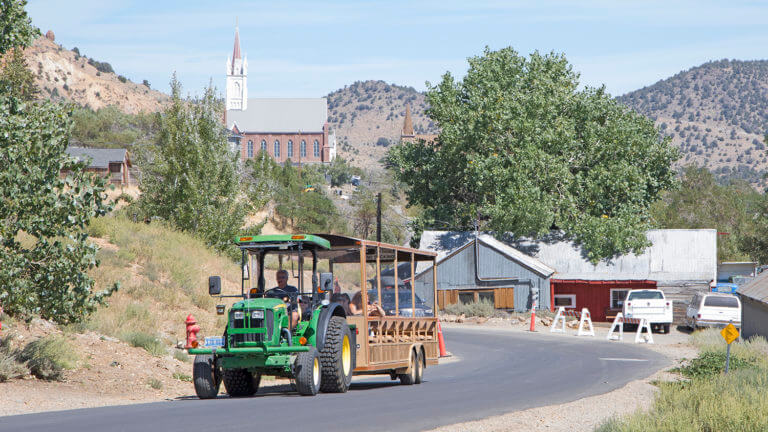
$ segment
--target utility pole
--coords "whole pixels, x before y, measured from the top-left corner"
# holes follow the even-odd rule
[[[377,234],[376,239],[377,237],[377,242],[381,242],[381,203],[382,195],[380,191],[377,195]]]

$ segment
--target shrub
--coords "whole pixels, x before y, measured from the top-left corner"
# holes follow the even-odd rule
[[[4,382],[11,379],[20,378],[30,373],[26,366],[17,360],[17,354],[11,345],[13,338],[11,335],[5,335],[0,341],[0,382]]]
[[[174,379],[187,382],[191,382],[193,378],[189,375],[181,373],[176,372],[172,375]]]
[[[121,83],[125,83],[127,82],[127,78],[121,75],[118,75],[118,79]]]
[[[155,378],[150,378],[148,381],[148,385],[152,388],[158,390],[162,389],[163,385],[161,381]]]
[[[133,346],[143,348],[148,352],[154,356],[161,356],[167,354],[167,349],[161,340],[156,337],[156,336],[141,332],[129,332],[121,335],[121,339]]]
[[[18,355],[18,360],[25,362],[31,373],[40,379],[49,380],[61,380],[64,370],[75,368],[78,357],[74,350],[67,340],[62,335],[50,335],[45,337],[38,339],[26,345]]]
[[[186,351],[177,349],[175,351],[174,349],[173,357],[178,360],[184,362],[188,362],[192,361],[190,356]]]
[[[467,303],[460,303],[448,305],[445,308],[445,312],[449,314],[479,317],[493,317],[496,311],[493,302],[486,300],[481,300],[477,302]]]

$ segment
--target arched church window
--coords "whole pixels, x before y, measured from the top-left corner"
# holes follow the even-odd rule
[[[303,140],[302,139],[300,146],[300,156],[302,157],[306,157],[306,142]]]
[[[252,158],[253,156],[253,143],[250,139],[247,143],[247,156],[248,158]]]
[[[267,144],[265,140],[262,140],[261,143],[261,150],[266,152],[267,150]]]
[[[319,157],[320,155],[320,148],[318,140],[314,140],[313,145],[313,153],[315,157]]]
[[[292,158],[293,156],[293,144],[292,140],[288,140],[287,147],[287,156],[288,158]]]
[[[280,156],[280,144],[279,140],[275,140],[274,145],[274,156],[275,158],[279,158]]]

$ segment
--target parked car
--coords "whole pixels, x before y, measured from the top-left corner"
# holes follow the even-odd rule
[[[627,318],[647,319],[652,329],[663,329],[664,333],[669,333],[671,324],[673,320],[673,309],[672,300],[666,299],[663,292],[657,289],[644,289],[640,290],[630,290],[627,295],[622,307],[622,315]]]
[[[739,298],[733,295],[718,293],[696,293],[686,311],[686,323],[690,328],[695,329],[703,327],[724,327],[730,323],[739,328],[741,324],[741,304]]]

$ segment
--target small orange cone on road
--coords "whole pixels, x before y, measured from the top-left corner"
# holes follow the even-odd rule
[[[446,350],[445,345],[443,334],[441,326],[440,321],[438,321],[438,336],[439,352],[439,356],[442,357],[447,357],[448,355]]]

